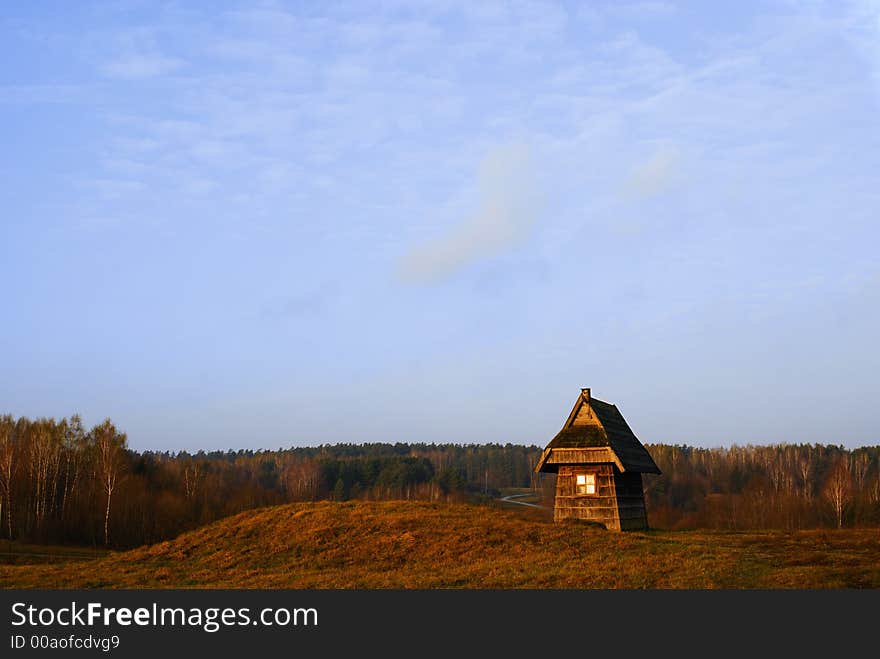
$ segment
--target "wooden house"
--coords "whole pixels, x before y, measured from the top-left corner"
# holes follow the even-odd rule
[[[557,474],[554,507],[554,521],[573,518],[597,522],[612,530],[647,530],[647,519],[642,480],[642,473],[659,474],[660,471],[648,452],[636,437],[615,405],[591,397],[589,387],[581,391],[570,414],[563,427],[542,453],[535,468],[536,472],[553,473]]]

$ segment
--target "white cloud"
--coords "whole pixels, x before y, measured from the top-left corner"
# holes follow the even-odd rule
[[[880,0],[862,0],[857,2],[851,16],[852,26],[850,30],[850,37],[857,49],[862,53],[866,60],[878,94],[880,94]]]
[[[525,239],[534,225],[538,212],[535,176],[532,168],[529,148],[520,144],[509,144],[496,147],[486,156],[478,171],[479,209],[449,233],[411,250],[400,262],[400,273],[406,280],[424,282],[443,278],[474,262],[497,254]]]
[[[8,85],[0,86],[0,104],[45,104],[82,103],[91,100],[96,93],[94,87],[90,85],[70,84],[51,84],[49,85]]]
[[[443,12],[426,12],[417,23],[405,14],[339,11],[317,16],[279,11],[223,14],[195,25],[159,24],[116,39],[100,34],[101,53],[107,75],[129,78],[159,76],[185,66],[186,77],[168,76],[155,81],[163,103],[132,106],[106,81],[95,86],[108,118],[122,113],[133,119],[108,126],[112,143],[102,145],[102,163],[143,162],[151,174],[105,167],[95,178],[144,180],[143,201],[164,200],[167,190],[203,190],[206,181],[216,182],[213,199],[222,212],[248,198],[247,216],[277,217],[278,224],[308,222],[322,235],[341,235],[364,217],[337,208],[357,198],[360,209],[385,208],[373,220],[406,245],[415,246],[396,265],[401,276],[413,282],[437,279],[507,250],[527,236],[534,223],[533,187],[528,153],[541,154],[541,180],[554,190],[540,238],[545,250],[552,239],[564,243],[580,225],[620,223],[619,198],[652,200],[688,175],[693,192],[687,201],[694,206],[737,181],[740,189],[785,173],[805,162],[800,131],[845,108],[846,86],[815,74],[820,47],[841,31],[841,19],[772,17],[750,29],[707,41],[699,51],[666,47],[636,22],[603,8],[603,29],[575,41],[558,32],[573,18],[564,10],[552,12],[536,5],[528,13],[545,14],[546,29],[534,30],[533,17],[510,5],[498,14],[467,6],[454,12],[462,25],[452,29]],[[462,186],[460,176],[482,153],[472,151],[512,135],[527,135],[530,147],[500,147],[493,152],[522,151],[521,171],[505,171],[490,154],[477,183]],[[868,53],[877,22],[869,4],[848,24],[854,41]],[[120,209],[103,201],[132,196],[110,195],[103,185],[93,213],[116,214]],[[473,205],[453,212],[446,210],[456,191],[473,199]],[[772,149],[753,153],[744,169],[742,150],[772,142]],[[426,218],[450,220],[423,234]],[[323,212],[300,213],[299,208],[318,206]],[[670,8],[661,3],[649,8],[656,14]],[[505,177],[514,183],[499,186],[490,182]],[[638,213],[641,206],[633,203],[625,212]],[[380,255],[392,259],[399,246]]]
[[[609,14],[622,17],[641,19],[653,18],[659,16],[671,15],[676,13],[678,9],[673,3],[661,1],[646,1],[644,2],[637,2],[630,4],[619,4],[615,3],[609,6],[606,10]]]
[[[92,190],[105,200],[114,200],[128,197],[144,190],[145,186],[142,181],[121,179],[108,179],[92,179],[83,181],[82,186]]]
[[[680,172],[681,157],[678,149],[672,146],[663,146],[646,161],[633,168],[624,185],[624,190],[627,196],[639,198],[654,196],[667,190],[674,184]]]
[[[103,64],[100,68],[102,74],[107,77],[132,80],[143,79],[160,76],[174,71],[180,68],[183,62],[179,59],[153,55],[124,55]]]

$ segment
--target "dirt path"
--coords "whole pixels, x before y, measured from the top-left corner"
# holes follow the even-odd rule
[[[524,494],[517,494],[505,496],[500,499],[501,502],[514,504],[531,507],[542,509],[546,507],[537,504],[520,501],[516,500],[516,499],[533,495],[529,493]]]

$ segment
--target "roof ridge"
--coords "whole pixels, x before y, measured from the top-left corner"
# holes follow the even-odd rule
[[[587,390],[582,390],[581,395],[577,400],[568,418],[562,428],[547,445],[547,449],[558,448],[582,448],[602,446],[608,446],[621,461],[626,469],[646,473],[660,473],[655,462],[632,430],[616,404],[592,397]],[[573,424],[577,411],[582,404],[587,404],[595,413],[596,424],[580,425]],[[546,457],[542,453],[542,459],[536,467],[540,470]]]

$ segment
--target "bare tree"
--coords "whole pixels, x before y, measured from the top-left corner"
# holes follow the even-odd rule
[[[838,528],[842,528],[843,522],[843,514],[851,499],[852,489],[852,478],[848,462],[848,457],[841,456],[835,462],[825,483],[824,494],[836,514]]]
[[[798,458],[798,469],[801,479],[804,498],[809,503],[812,498],[812,478],[814,466],[812,451],[808,446],[805,453],[801,452]]]
[[[192,501],[199,490],[205,474],[205,467],[203,463],[192,459],[184,464],[183,471],[183,477],[184,493],[187,500]]]
[[[880,503],[880,464],[874,474],[874,476],[869,489],[869,500],[875,504]]]
[[[126,435],[117,431],[117,430],[109,418],[91,430],[92,440],[94,442],[96,475],[106,499],[106,503],[104,515],[104,544],[109,546],[109,525],[112,496],[117,484],[122,469],[124,452],[126,448]]]
[[[871,459],[869,454],[864,449],[855,453],[851,456],[853,471],[857,490],[860,494],[865,488],[865,482],[871,466]]]
[[[78,414],[74,414],[64,426],[64,466],[63,471],[64,475],[61,505],[61,519],[63,524],[66,515],[71,504],[71,500],[76,496],[76,491],[79,481],[82,464],[82,457],[86,447],[86,435],[81,418]]]
[[[12,539],[12,485],[17,465],[16,456],[16,423],[11,415],[5,415],[0,418],[0,523],[2,523],[2,514],[5,501],[6,522],[8,538]]]
[[[52,419],[41,418],[29,425],[29,449],[28,462],[31,481],[33,521],[38,532],[42,531],[47,516],[53,512],[56,495],[58,471],[60,466],[62,441],[57,423]]]

